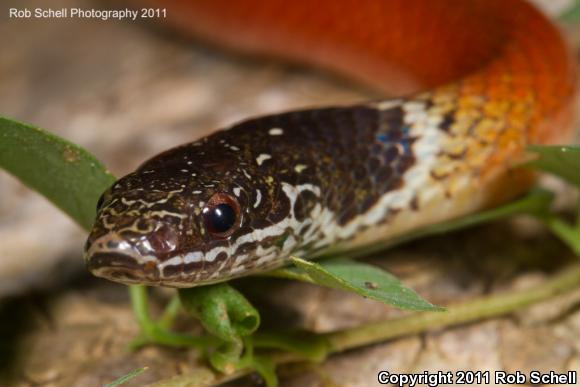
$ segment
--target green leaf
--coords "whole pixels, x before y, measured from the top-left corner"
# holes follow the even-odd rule
[[[577,186],[580,186],[580,147],[576,146],[547,146],[535,145],[528,148],[531,152],[537,154],[538,158],[523,165],[556,175]]]
[[[312,279],[314,283],[327,287],[349,291],[384,303],[393,306],[404,309],[423,311],[439,311],[444,309],[433,305],[423,299],[410,289],[403,286],[397,278],[375,266],[344,259],[327,260],[316,263],[298,258],[291,257],[292,263],[307,273]]]
[[[346,254],[350,257],[359,257],[429,235],[442,234],[515,215],[526,214],[539,217],[548,213],[554,196],[551,192],[539,188],[533,190],[522,198],[500,207],[446,222],[429,226],[413,231],[394,239],[346,252],[338,252],[342,254]],[[335,284],[335,277],[329,283],[326,278],[315,277],[321,265],[326,268],[326,262],[333,262],[331,256],[337,253],[330,250],[320,261],[320,266],[311,262],[299,259],[298,268],[282,268],[265,274],[269,276],[319,284],[325,286],[337,287],[341,284]],[[411,293],[420,300],[417,310],[432,310],[436,307],[421,299],[416,294]],[[382,293],[380,292],[373,292],[365,287],[363,295],[370,298],[377,299],[367,293]],[[356,291],[349,287],[338,287],[344,290],[349,290],[358,293],[361,289],[360,280]],[[395,306],[399,306],[390,302],[389,297],[377,300]],[[374,268],[392,280],[393,276],[376,268]],[[323,277],[327,277],[327,273],[322,273]],[[334,273],[341,277],[341,273]],[[403,307],[410,310],[414,308]]]
[[[539,217],[538,219],[544,223],[552,232],[573,250],[577,257],[580,257],[580,207],[579,210],[575,225],[570,224],[566,220],[554,215]]]
[[[8,119],[0,117],[0,166],[12,174],[32,189],[42,194],[72,218],[85,229],[89,229],[94,221],[95,213],[95,205],[101,193],[116,180],[95,157],[77,145],[56,136],[42,129]]]
[[[519,214],[527,214],[541,218],[548,213],[553,197],[552,192],[537,188],[532,191],[522,198],[503,206],[464,217],[454,220],[425,227],[408,233],[400,237],[373,245],[346,252],[341,252],[341,254],[348,254],[349,257],[357,257],[367,255],[373,252],[377,251],[426,236],[446,233],[456,230],[469,227]],[[290,267],[275,270],[264,275],[294,280],[312,283],[323,284],[306,269],[312,267],[313,263],[310,261],[299,260],[308,263],[308,266]],[[328,260],[335,252],[331,251],[323,256]],[[321,265],[326,267],[325,259],[320,260]],[[347,287],[342,289],[349,290]]]
[[[539,145],[528,148],[533,152],[537,154],[537,158],[523,165],[556,175],[572,184],[580,187],[580,147],[576,146],[541,146]],[[542,214],[536,217],[542,222],[557,236],[565,243],[580,257],[580,201],[576,211],[576,218],[575,223],[569,223],[564,219],[551,213]]]
[[[519,214],[527,214],[536,217],[541,220],[546,218],[554,195],[551,192],[538,188],[533,190],[527,195],[522,198],[503,206],[493,209],[446,222],[425,227],[421,229],[410,232],[398,238],[347,252],[349,257],[358,257],[370,254],[370,253],[430,235],[442,234],[456,230],[469,227]],[[305,268],[298,265],[300,267],[286,267],[263,274],[267,276],[318,284],[325,284],[318,281],[319,279],[312,276]],[[331,252],[320,259],[320,264],[324,267],[327,260],[332,260],[331,256],[333,253]],[[312,261],[301,261],[313,265]],[[352,290],[349,288],[341,288],[344,290]],[[365,294],[363,296],[373,297]],[[432,304],[427,303],[427,306]]]

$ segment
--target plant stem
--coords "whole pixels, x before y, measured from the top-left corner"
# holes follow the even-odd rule
[[[498,316],[516,311],[575,289],[580,285],[580,264],[576,264],[567,268],[559,274],[532,289],[517,290],[512,292],[493,295],[454,305],[449,306],[445,312],[430,312],[416,313],[409,316],[376,323],[372,323],[349,329],[319,335],[326,339],[330,347],[329,353],[335,353],[367,345],[443,327],[448,327]],[[224,375],[213,373],[214,379],[203,384],[191,384],[198,386],[215,386],[249,374],[254,371],[250,369],[242,369],[232,374]],[[290,352],[277,352],[271,357],[275,365],[305,361],[303,357],[296,353]],[[176,379],[175,385],[171,380],[161,381],[154,386],[175,387],[188,380],[186,375]]]
[[[170,329],[181,308],[181,304],[177,292],[172,297],[170,301],[163,312],[157,323],[161,327],[165,329]]]
[[[200,348],[205,348],[216,340],[212,337],[208,336],[195,336],[178,334],[170,331],[165,326],[179,307],[179,303],[172,300],[163,315],[161,324],[156,323],[149,315],[148,306],[147,287],[140,285],[130,285],[129,289],[131,300],[138,324],[140,328],[141,334],[130,343],[130,348],[134,349],[151,343],[162,344],[173,346],[188,346]]]

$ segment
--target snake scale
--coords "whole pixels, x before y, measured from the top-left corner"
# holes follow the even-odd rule
[[[502,203],[527,190],[534,179],[530,172],[513,167],[524,158],[527,144],[564,142],[570,133],[575,77],[573,61],[555,26],[529,3],[519,0],[386,0],[264,1],[254,0],[170,1],[161,3],[168,8],[169,24],[187,34],[249,54],[264,55],[325,68],[373,85],[396,97],[349,106],[307,109],[249,119],[194,142],[171,149],[145,162],[135,171],[117,181],[99,199],[97,219],[84,249],[87,266],[95,275],[119,282],[189,288],[282,267],[291,255],[313,258],[331,251],[345,251],[385,241],[418,228],[469,214]]]

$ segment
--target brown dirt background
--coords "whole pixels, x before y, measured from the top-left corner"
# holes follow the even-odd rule
[[[194,42],[186,41],[142,23],[88,20],[9,20],[5,8],[46,5],[42,2],[9,0],[0,6],[0,35],[4,40],[0,61],[0,110],[2,114],[49,129],[83,146],[103,160],[117,176],[128,172],[147,158],[171,146],[196,139],[216,128],[249,116],[307,106],[348,103],[377,96],[372,91],[319,72],[224,53]],[[86,234],[39,196],[4,173],[0,173],[0,385],[29,386],[101,386],[136,368],[148,365],[149,370],[126,385],[137,386],[195,370],[199,360],[194,352],[152,347],[130,354],[124,347],[137,332],[125,287],[90,277],[84,269],[80,252]],[[461,370],[552,371],[580,370],[580,290],[509,316],[391,341],[331,357],[325,364],[309,369],[282,369],[282,386],[375,386],[377,371],[420,372],[427,370]],[[424,239],[368,259],[402,278],[405,283],[436,304],[444,304],[537,284],[575,259],[566,248],[537,225],[525,219],[514,219],[447,235]],[[342,292],[292,282],[247,280],[238,283],[263,312],[264,325],[301,327],[324,332],[401,315],[400,311]],[[50,7],[106,7],[114,2],[93,2],[85,0],[55,0]],[[580,47],[580,25],[567,25],[565,31],[576,48]],[[159,290],[152,295],[157,308],[169,293]],[[564,209],[571,196],[563,192],[559,205]],[[254,385],[258,379],[249,378],[235,385]]]

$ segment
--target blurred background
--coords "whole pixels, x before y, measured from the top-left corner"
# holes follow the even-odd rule
[[[48,7],[46,1],[4,0],[0,4],[0,35],[4,39],[0,59],[0,114],[47,129],[78,144],[95,154],[117,177],[129,172],[144,160],[169,147],[197,139],[218,128],[255,115],[315,105],[342,104],[378,97],[374,90],[316,71],[227,53],[181,37],[151,22],[86,19],[9,19],[7,8]],[[135,386],[194,369],[197,356],[188,352],[149,348],[134,355],[124,352],[124,346],[136,331],[124,287],[89,277],[84,268],[81,253],[86,233],[40,196],[24,187],[15,179],[0,170],[0,374],[16,385],[100,385],[145,364],[152,368],[135,382]],[[326,385],[364,386],[375,379],[376,369],[517,369],[538,368],[552,370],[580,369],[580,298],[578,294],[513,318],[497,319],[457,329],[397,341],[338,356],[319,369],[287,374],[285,385]],[[542,279],[569,259],[566,249],[535,226],[517,221],[433,239],[381,255],[376,260],[434,303],[456,301],[499,289],[505,290]],[[355,296],[299,284],[277,284],[271,295],[254,295],[267,308],[285,307],[280,313],[300,326],[321,331],[381,319],[401,313]],[[120,8],[116,1],[52,0],[49,7]],[[536,0],[554,18],[573,5],[573,1]],[[572,22],[561,25],[575,50],[580,46],[580,26]]]

